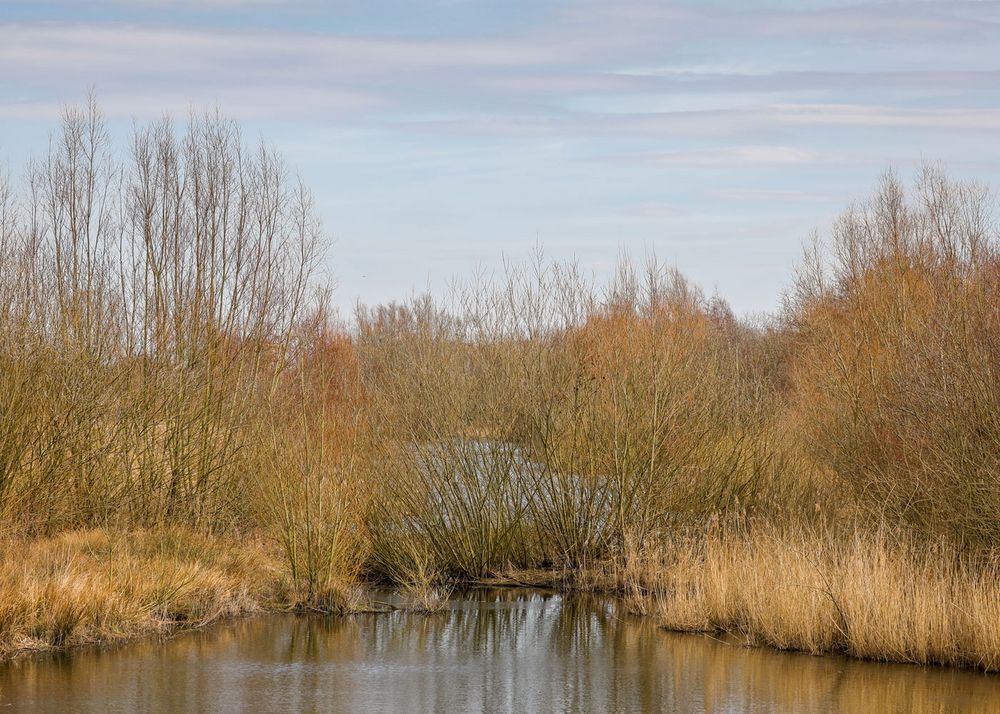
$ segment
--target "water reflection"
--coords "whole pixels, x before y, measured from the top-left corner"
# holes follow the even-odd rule
[[[402,612],[342,618],[271,616],[232,623],[178,637],[166,643],[146,642],[116,649],[23,660],[0,669],[0,705],[19,711],[60,712],[182,711],[187,712],[286,711],[345,712],[393,711],[504,712],[612,711],[803,712],[992,712],[1000,710],[1000,677],[953,670],[875,664],[745,649],[698,636],[663,633],[647,622],[621,616],[608,600],[583,596],[564,597],[535,591],[476,591],[456,598],[449,609],[429,617]]]

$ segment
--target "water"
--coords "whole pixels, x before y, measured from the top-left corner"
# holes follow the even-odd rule
[[[91,649],[55,656],[26,658],[0,668],[0,711],[51,712],[233,712],[256,711],[349,712],[913,712],[1000,711],[1000,677],[948,669],[878,664],[744,648],[702,636],[665,633],[648,621],[624,616],[608,599],[519,590],[481,590],[457,596],[446,610],[430,616],[401,612],[334,618],[276,615],[225,623],[164,641],[148,641],[105,650]]]

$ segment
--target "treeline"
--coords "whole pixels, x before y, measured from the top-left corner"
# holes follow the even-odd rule
[[[1000,541],[1000,264],[993,206],[988,191],[925,168],[910,189],[889,173],[868,201],[853,207],[834,223],[829,241],[809,251],[777,315],[752,323],[737,318],[720,298],[709,298],[674,269],[624,260],[607,285],[598,285],[576,266],[543,261],[456,287],[451,296],[359,309],[350,329],[337,322],[317,281],[324,237],[308,192],[267,146],[248,148],[235,124],[218,115],[195,116],[182,131],[166,120],[137,128],[128,146],[115,147],[94,103],[64,114],[62,130],[19,185],[0,185],[0,514],[11,533],[36,536],[92,527],[127,529],[183,526],[209,534],[267,534],[283,551],[295,599],[319,607],[337,607],[359,576],[388,578],[413,588],[537,567],[579,573],[603,564],[644,562],[651,552],[670,574],[659,592],[680,593],[670,546],[705,565],[711,537],[748,538],[765,529],[826,534],[824,542],[895,534],[910,559],[918,543],[945,539],[955,558],[985,562]],[[630,584],[646,595],[656,589],[638,577]]]

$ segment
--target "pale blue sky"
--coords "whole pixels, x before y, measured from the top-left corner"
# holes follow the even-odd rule
[[[811,229],[823,229],[849,201],[865,196],[887,165],[908,174],[923,160],[941,161],[958,177],[977,177],[1000,187],[1000,2],[701,1],[410,0],[131,0],[0,2],[0,157],[16,175],[28,155],[42,152],[63,103],[79,101],[93,85],[116,131],[124,135],[133,121],[215,105],[276,145],[312,186],[332,244],[328,263],[338,282],[338,304],[383,301],[428,287],[440,292],[452,276],[498,267],[503,256],[522,260],[539,242],[550,257],[573,258],[602,276],[624,249],[637,256],[652,250],[742,312],[772,310]]]

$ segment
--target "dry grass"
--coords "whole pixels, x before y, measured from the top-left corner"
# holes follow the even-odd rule
[[[144,635],[168,633],[179,627],[198,627],[219,619],[254,612],[283,602],[287,585],[280,561],[260,543],[207,537],[179,529],[150,531],[116,532],[101,530],[68,532],[55,537],[29,540],[6,538],[0,546],[0,659],[26,652],[119,641]]]
[[[657,552],[635,553],[618,570],[619,581],[637,611],[656,616],[668,629],[724,632],[737,636],[746,643],[813,653],[837,652],[865,659],[973,667],[995,672],[1000,668],[1000,567],[995,561],[975,560],[942,541],[932,546],[896,531],[864,529],[845,534],[843,530],[792,528],[761,525],[749,530],[712,529],[709,533],[676,539]]]

